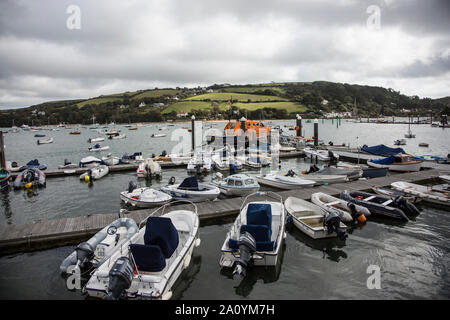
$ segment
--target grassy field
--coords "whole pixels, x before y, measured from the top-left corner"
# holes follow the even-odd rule
[[[121,100],[123,99],[120,97],[108,96],[107,98],[106,96],[104,97],[91,99],[75,104],[79,107],[77,108],[81,108],[87,104],[98,104],[112,101]]]
[[[217,93],[209,93],[190,97],[184,100],[187,101],[200,100],[205,100],[207,99],[219,101],[228,101],[231,97],[235,100],[246,102],[250,99],[252,101],[275,101],[273,100],[280,101],[287,101],[286,99],[275,96],[257,95],[248,94],[234,93],[219,92]]]
[[[258,91],[263,91],[267,89],[268,89],[272,90],[281,94],[285,93],[285,89],[281,86],[257,86],[253,87],[231,87],[220,89],[225,92],[246,93],[252,93]]]
[[[150,98],[154,98],[159,97],[164,95],[168,95],[173,96],[179,93],[180,91],[181,90],[171,89],[157,89],[155,90],[151,90],[140,93],[132,97],[132,100],[140,99],[148,97]]]
[[[162,111],[163,114],[169,113],[173,111],[178,112],[189,112],[193,110],[194,109],[198,110],[202,109],[211,109],[213,108],[210,102],[198,101],[181,101],[175,103],[171,105],[167,108]],[[220,108],[225,108],[226,103],[223,103],[223,107],[221,103]]]
[[[236,103],[232,105],[239,107],[240,109],[255,110],[259,109],[266,108],[285,109],[288,113],[295,112],[302,112],[306,111],[306,107],[302,105],[298,104],[294,102],[266,102],[262,103]]]

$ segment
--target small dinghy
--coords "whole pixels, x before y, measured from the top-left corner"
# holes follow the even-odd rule
[[[64,161],[64,165],[60,165],[59,164],[58,169],[69,169],[78,168],[78,165],[74,164],[69,161],[67,160],[69,159],[65,159]]]
[[[211,156],[209,153],[205,152],[198,152],[190,159],[187,165],[187,172],[190,173],[206,173],[211,171],[212,169],[212,161]]]
[[[406,214],[411,215],[417,215],[420,213],[414,205],[410,203],[404,198],[401,196],[394,198],[387,197],[379,195],[364,192],[344,190],[340,195],[341,199],[342,199],[367,208],[371,213],[379,216],[383,216],[406,221],[409,220]]]
[[[140,163],[137,169],[137,177],[140,178],[145,178],[149,179],[153,177],[160,178],[162,174],[162,172],[160,164],[148,157],[145,161]]]
[[[327,176],[346,176],[349,181],[354,180],[356,180],[362,177],[363,171],[362,169],[355,169],[339,167],[326,167],[309,175],[314,176],[320,175]],[[315,178],[311,178],[312,181]],[[339,179],[337,180],[341,179],[343,178],[337,178]],[[340,181],[338,182],[342,182],[344,181]]]
[[[227,156],[215,155],[212,158],[214,169],[221,171],[232,170],[232,171],[241,170],[243,166],[242,162],[241,162],[230,155]]]
[[[102,160],[92,156],[88,156],[88,157],[83,158],[80,160],[79,167],[85,167],[92,168],[97,167],[101,164]]]
[[[263,167],[264,166],[270,165],[271,159],[269,161],[269,158],[260,156],[250,156],[245,159],[244,166],[254,169],[259,169]]]
[[[165,192],[172,196],[176,200],[187,200],[193,202],[198,202],[211,200],[215,200],[219,196],[220,192],[218,187],[207,184],[202,183],[198,183],[198,180],[196,176],[185,178],[181,184],[174,184],[175,178],[173,177],[170,179],[169,184],[161,188],[161,191]]]
[[[117,157],[111,155],[113,154],[109,153],[108,154],[106,157],[102,157],[102,161],[108,166],[113,166],[119,164],[121,161],[121,159]]]
[[[394,145],[406,145],[406,140],[404,139],[398,139],[394,141]]]
[[[79,178],[86,181],[87,182],[100,179],[109,173],[109,167],[105,165],[100,165],[100,166],[88,169],[85,173],[81,174]]]
[[[151,137],[153,138],[164,137],[167,135],[165,134],[152,134]]]
[[[22,171],[27,169],[34,168],[41,170],[43,170],[47,169],[47,166],[44,164],[40,164],[38,160],[36,159],[30,161],[24,166],[20,167],[18,171]]]
[[[367,164],[371,167],[380,168],[387,168],[391,171],[402,172],[414,172],[419,171],[421,167],[422,161],[415,160],[413,157],[408,155],[399,153],[399,154],[385,158],[378,159],[374,160],[367,160]]]
[[[96,144],[92,147],[90,147],[89,146],[88,151],[92,152],[99,151],[104,151],[109,149],[109,146],[107,146],[101,147],[100,144]]]
[[[126,152],[122,157],[122,163],[127,164],[131,164],[138,163],[142,161],[144,161],[144,159],[142,155],[142,152],[135,152],[134,154],[130,155],[129,156]]]
[[[136,184],[131,180],[127,191],[123,191],[120,193],[120,197],[123,202],[130,205],[141,208],[145,208],[158,206],[166,204],[172,200],[172,197],[168,194],[164,192],[150,188],[146,187],[142,188],[137,188]]]
[[[363,172],[362,177],[365,178],[371,178],[382,177],[386,176],[389,170],[388,168],[362,168]]]
[[[260,192],[247,196],[244,200],[239,214],[227,235],[221,249],[221,255],[219,263],[221,267],[235,267],[233,274],[244,278],[249,267],[254,266],[276,266],[282,245],[286,236],[285,229],[286,218],[284,205],[281,196],[272,192]],[[266,196],[277,200],[276,201],[260,200],[247,203],[248,199],[254,195],[259,196]]]
[[[199,221],[196,206],[195,211],[177,210],[163,213],[167,205],[158,209],[140,224],[146,223],[130,240],[126,241],[101,265],[95,270],[84,288],[88,295],[93,297],[111,299],[156,299],[167,300],[172,297],[172,288],[179,278],[183,270],[189,267],[194,248],[200,246],[199,229]]]
[[[23,187],[27,189],[34,187],[32,186],[45,187],[46,185],[46,177],[44,173],[38,169],[36,168],[28,168],[23,171],[18,175],[14,181],[13,186],[15,190],[19,189]]]
[[[216,173],[214,178],[212,178],[211,183],[219,188],[221,193],[227,196],[245,196],[254,193],[260,190],[260,186],[256,180],[252,177],[248,175],[244,174],[236,174],[223,178],[223,176],[220,172]]]
[[[347,236],[346,231],[347,227],[336,214],[329,214],[318,206],[310,202],[294,197],[288,197],[284,203],[286,210],[292,219],[293,222],[296,227],[307,235],[314,239],[319,239],[333,237],[337,237],[342,240],[345,240]]]
[[[79,271],[93,268],[97,268],[108,259],[117,248],[120,248],[123,243],[128,240],[139,231],[138,227],[134,220],[130,218],[119,218],[105,227],[85,242],[80,243],[70,255],[64,259],[60,266],[60,272],[70,274],[78,267]]]
[[[34,137],[45,137],[45,135],[43,134],[35,134]]]
[[[53,138],[49,138],[47,139],[38,139],[37,142],[38,145],[43,144],[49,144],[54,142],[54,139]]]
[[[351,222],[353,221],[366,222],[366,218],[370,215],[370,211],[366,208],[362,206],[353,204],[353,203],[334,197],[324,193],[319,192],[311,195],[311,201],[320,207],[324,210],[331,214],[335,213],[343,222]]]
[[[277,172],[271,172],[269,173],[256,176],[256,178],[259,184],[269,186],[280,189],[285,190],[301,189],[307,187],[313,187],[316,182],[314,181],[305,179],[298,177],[287,175],[284,176]]]
[[[406,194],[415,196],[420,198],[424,201],[445,206],[450,206],[450,190],[446,191],[441,188],[431,187],[411,183],[407,182],[399,181],[397,182],[391,183],[391,187],[399,191],[406,193]]]
[[[122,139],[126,138],[126,135],[124,134],[120,135],[122,134],[117,133],[113,135],[109,135],[108,139],[112,139],[110,140],[117,139]]]
[[[98,142],[104,141],[106,139],[102,137],[97,137],[99,138],[90,138],[86,141],[89,143]]]
[[[320,161],[336,161],[339,159],[339,155],[336,153],[330,150],[325,150],[315,149],[308,147],[307,147],[303,149],[304,154],[308,157],[312,159],[316,159]]]
[[[393,189],[378,187],[372,187],[372,190],[377,194],[385,196],[392,198],[395,198],[401,196],[405,198],[408,201],[415,203],[419,202],[422,200],[420,198],[413,196],[407,195],[404,193]]]

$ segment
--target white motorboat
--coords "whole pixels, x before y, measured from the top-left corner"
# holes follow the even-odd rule
[[[415,196],[407,195],[403,192],[401,192],[397,190],[379,187],[372,187],[372,190],[377,194],[390,197],[391,198],[403,197],[406,200],[411,202],[416,203],[421,201],[421,199]]]
[[[335,176],[345,176],[350,180],[356,180],[363,176],[363,169],[359,168],[332,167],[330,166],[311,173],[307,175],[312,177],[310,179],[314,180],[313,176],[314,177],[320,176],[324,176],[319,178],[319,182],[333,183],[334,182],[344,182],[347,180],[340,177]],[[334,179],[329,176],[334,176]],[[327,182],[329,180],[332,182]],[[327,178],[328,175],[328,179]]]
[[[331,215],[320,207],[310,202],[294,197],[288,197],[284,203],[286,210],[291,217],[294,224],[299,230],[314,239],[319,239],[333,237],[338,237],[343,240],[346,238],[346,232],[347,226],[341,222],[340,218],[335,215]]]
[[[153,138],[164,137],[167,135],[165,134],[152,134],[151,137]]]
[[[137,174],[138,178],[142,178],[161,177],[162,172],[160,164],[150,158],[147,158],[147,159],[140,163],[137,169]]]
[[[258,175],[256,178],[259,184],[273,187],[284,190],[301,189],[307,187],[312,187],[315,185],[315,181],[304,179],[297,177],[289,177],[281,175],[281,173],[277,172],[270,172],[270,173]]]
[[[223,175],[220,173],[216,173],[215,177],[211,181],[211,183],[219,188],[221,193],[227,196],[246,196],[255,192],[259,191],[260,187],[258,183],[255,178],[245,174],[236,174],[223,178]]]
[[[321,161],[329,161],[333,160],[337,161],[339,159],[339,155],[331,150],[327,150],[315,149],[308,147],[307,147],[303,149],[303,151],[306,156],[307,157]]]
[[[174,178],[172,177],[168,185],[161,188],[161,190],[169,194],[176,200],[187,200],[193,202],[199,202],[211,200],[215,200],[219,196],[220,192],[219,188],[215,186],[198,182],[196,175],[191,177],[185,178],[181,184],[174,184]]]
[[[105,165],[100,165],[100,166],[88,169],[87,171],[82,174],[81,174],[79,178],[83,180],[88,181],[96,180],[100,179],[109,173],[109,167]]]
[[[199,221],[196,206],[195,211],[179,210],[164,213],[166,205],[159,208],[140,224],[146,223],[131,239],[125,242],[101,265],[95,270],[84,288],[88,295],[94,297],[112,299],[156,299],[167,300],[171,298],[173,287],[183,270],[189,267],[194,248],[200,246],[199,229]]]
[[[437,204],[446,206],[450,206],[450,189],[448,185],[444,185],[434,186],[430,187],[412,183],[400,181],[396,182],[390,184],[393,189],[406,193],[404,194],[415,196],[420,198],[424,201]]]
[[[97,151],[104,151],[109,149],[109,146],[107,146],[101,147],[100,144],[96,144],[92,147],[90,147],[89,146],[88,151],[92,152]]]
[[[394,141],[394,145],[406,145],[406,140],[404,139],[398,139]]]
[[[53,138],[50,138],[46,139],[39,139],[37,140],[37,144],[49,144],[54,142],[54,139]]]
[[[142,188],[138,188],[134,182],[130,182],[128,190],[120,192],[120,197],[122,201],[133,206],[141,208],[145,208],[158,206],[166,204],[172,200],[172,197],[168,194],[164,192],[150,188],[146,187]]]
[[[139,163],[143,161],[144,161],[144,159],[142,155],[142,152],[136,152],[132,155],[128,155],[126,152],[122,157],[122,163],[126,164],[130,164]]]
[[[211,171],[212,169],[212,161],[211,154],[204,152],[198,152],[190,159],[187,165],[187,172],[190,173],[206,173]]]
[[[366,208],[329,195],[324,193],[319,192],[311,195],[311,201],[317,205],[330,214],[335,214],[340,217],[343,222],[351,222],[356,220],[360,222],[366,222],[366,217],[370,216],[370,211]]]
[[[233,274],[242,277],[246,276],[246,270],[251,266],[273,266],[277,265],[278,260],[284,240],[286,236],[285,229],[286,216],[282,197],[275,193],[271,192],[257,192],[246,197],[240,209],[240,214],[239,214],[227,235],[221,249],[221,257],[219,263],[221,267],[235,267]],[[273,201],[263,200],[248,202],[248,199],[254,195],[270,197],[278,201]]]
[[[100,142],[105,140],[105,138],[101,137],[97,137],[99,138],[89,138],[88,141],[89,143],[96,142]]]
[[[402,172],[415,172],[420,170],[422,162],[423,161],[415,160],[412,156],[400,153],[394,156],[390,156],[390,157],[373,160],[367,160],[367,165],[371,167],[380,168],[387,168],[391,171]]]
[[[85,167],[92,168],[97,167],[101,164],[102,160],[92,156],[88,156],[88,157],[83,158],[80,160],[79,167]]]
[[[106,157],[102,157],[102,161],[108,166],[113,166],[119,164],[121,161],[121,159],[117,157],[111,155],[113,154],[109,153],[108,154]]]
[[[235,170],[241,170],[243,166],[242,162],[230,155],[224,156],[224,157],[218,154],[215,154],[212,158],[213,164],[215,169],[221,171],[231,170],[230,169],[230,167]]]
[[[121,246],[124,242],[128,240],[139,231],[138,227],[133,219],[129,218],[119,218],[108,225],[98,232],[86,242],[80,243],[70,255],[64,259],[60,266],[61,272],[70,274],[78,268],[78,270],[96,268],[102,264],[105,260],[109,258],[114,251]]]
[[[117,134],[109,135],[108,139],[114,140],[115,139],[123,139],[127,137],[125,136],[127,135],[123,134],[115,133]]]
[[[346,182],[350,179],[348,179],[347,175],[326,174],[328,173],[320,174],[319,172],[315,172],[307,174],[303,174],[299,175],[291,169],[286,174],[279,177],[279,180],[289,182],[293,182],[297,180],[307,180],[314,181],[316,186],[317,185]]]

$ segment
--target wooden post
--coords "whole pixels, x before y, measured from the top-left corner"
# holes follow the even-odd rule
[[[6,159],[4,147],[4,140],[3,133],[0,129],[0,166],[2,169],[6,169]]]
[[[195,151],[195,115],[192,115],[191,120],[191,132],[192,136],[191,134],[192,140],[191,138],[192,144],[192,151]]]
[[[314,146],[318,146],[318,121],[316,118],[314,121]]]

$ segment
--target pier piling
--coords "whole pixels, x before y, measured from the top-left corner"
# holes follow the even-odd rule
[[[314,146],[318,147],[318,121],[316,118],[314,121]]]

